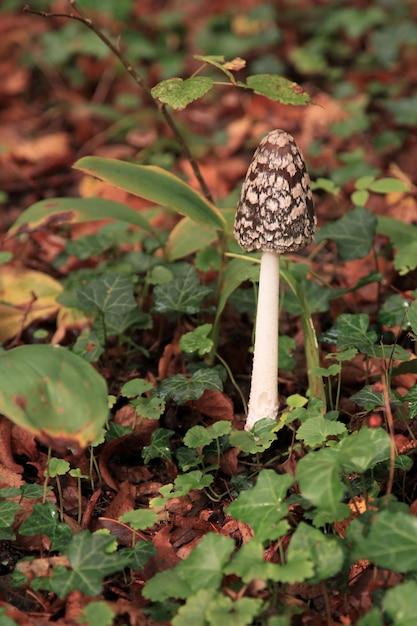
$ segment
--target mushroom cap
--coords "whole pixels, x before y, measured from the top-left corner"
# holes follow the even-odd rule
[[[234,236],[241,247],[248,251],[258,250],[275,252],[281,254],[298,251],[308,245],[312,240],[316,226],[316,221],[309,178],[302,155],[293,137],[282,129],[276,129],[267,134],[260,143],[249,166],[243,185],[235,219]]]

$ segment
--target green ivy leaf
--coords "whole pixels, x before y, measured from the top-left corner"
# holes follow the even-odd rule
[[[212,324],[204,324],[191,331],[181,336],[179,344],[182,351],[188,353],[192,353],[197,352],[198,356],[203,356],[211,351],[213,344],[212,339],[208,337],[212,329]]]
[[[4,502],[0,502],[0,529],[10,528],[14,522],[15,516],[20,507],[19,503],[15,502],[10,502],[6,501]]]
[[[358,520],[349,527],[348,536],[353,542],[352,558],[367,559],[379,566],[397,572],[404,573],[417,571],[417,518],[413,515],[399,511],[395,512],[386,510],[379,513],[374,516],[368,532],[362,536],[358,530],[361,525]]]
[[[156,549],[151,541],[140,541],[135,544],[134,548],[128,549],[127,551],[130,556],[130,560],[129,564],[132,569],[137,571],[141,571],[145,566],[151,557],[155,556],[156,552]]]
[[[154,498],[150,500],[150,506],[157,509],[163,507],[170,499],[182,497],[186,495],[191,491],[195,489],[202,489],[210,485],[213,481],[213,476],[209,474],[205,474],[200,470],[194,470],[192,471],[178,475],[173,484],[172,483],[165,485],[159,490],[162,496],[158,498]]]
[[[409,307],[407,313],[408,320],[412,330],[415,336],[417,336],[417,300],[414,300]]]
[[[375,331],[369,329],[369,318],[367,314],[342,314],[337,319],[335,327],[337,334],[337,345],[338,349],[343,349],[353,347],[357,348],[361,352],[367,353],[373,350],[375,342],[377,338]]]
[[[276,439],[276,433],[282,426],[278,421],[267,418],[265,418],[255,423],[251,431],[233,430],[229,437],[230,444],[234,447],[238,448],[243,452],[249,454],[254,454],[262,452],[269,448]]]
[[[417,415],[417,385],[410,389],[410,391],[404,396],[403,400],[407,401],[409,406],[409,415],[411,419],[414,419]]]
[[[184,313],[190,315],[200,312],[202,300],[211,292],[211,288],[201,285],[199,282],[196,270],[192,265],[188,265],[177,268],[175,278],[171,282],[161,285],[157,285],[154,289],[154,308],[157,313]]]
[[[249,626],[257,614],[261,611],[263,604],[262,600],[253,598],[248,598],[244,597],[234,601],[225,595],[218,593],[210,602],[206,610],[206,617],[210,626],[217,626],[220,624],[223,626]],[[191,622],[187,622],[183,626],[190,626]],[[180,626],[180,625],[173,622],[174,626]]]
[[[295,105],[305,105],[309,103],[311,99],[309,94],[302,89],[298,84],[283,77],[271,74],[258,74],[247,77],[247,86],[256,93],[265,96],[274,101],[282,102],[282,104]]]
[[[229,421],[221,420],[208,427],[203,427],[199,425],[195,426],[188,430],[183,440],[185,445],[190,448],[197,448],[206,446],[216,439],[230,433],[231,429],[231,424]]]
[[[43,535],[49,537],[52,543],[50,549],[57,550],[63,549],[72,539],[72,534],[70,528],[66,524],[59,522],[58,513],[55,506],[51,503],[38,503],[34,504],[31,514],[26,519],[19,528],[19,533],[24,536]]]
[[[151,92],[153,97],[177,110],[181,110],[185,108],[192,102],[202,97],[212,89],[214,82],[212,78],[200,76],[196,76],[184,80],[180,78],[173,78],[162,81],[152,88]]]
[[[152,459],[159,458],[169,460],[172,458],[170,444],[170,440],[175,433],[171,430],[163,428],[158,428],[152,433],[150,446],[143,447],[142,454],[145,464],[148,464]]]
[[[273,540],[281,536],[286,529],[280,522],[288,510],[288,506],[284,501],[288,490],[293,482],[293,478],[287,474],[281,476],[272,470],[262,470],[259,474],[256,485],[251,489],[241,492],[235,501],[230,504],[227,511],[231,516],[247,523],[253,528],[256,538],[262,542],[269,539]]]
[[[115,614],[111,607],[105,601],[96,601],[88,604],[81,612],[82,619],[82,623],[84,623],[88,626],[112,626]]]
[[[380,408],[384,406],[383,393],[375,391],[371,385],[367,385],[350,397],[352,401],[353,401],[361,407],[368,411],[371,411],[377,408]]]
[[[330,421],[322,416],[318,416],[307,419],[299,428],[296,435],[296,439],[304,441],[305,444],[311,447],[315,447],[324,443],[329,436],[336,436],[344,434],[346,431],[345,425],[336,421]]]
[[[414,626],[417,622],[417,607],[416,603],[417,585],[417,581],[411,580],[403,583],[393,588],[388,590],[383,598],[382,605],[385,613],[389,616],[392,621],[393,626]]]
[[[234,549],[234,543],[232,539],[215,533],[207,533],[188,557],[169,570],[158,574],[145,584],[143,591],[144,597],[156,601],[163,601],[169,597],[185,598],[202,590],[216,590],[220,585],[223,575],[223,569]]]
[[[107,553],[114,543],[114,536],[97,532],[92,534],[88,531],[82,531],[75,535],[63,552],[69,558],[71,569],[59,566],[54,569],[50,579],[51,588],[62,599],[71,592],[77,590],[87,595],[100,595],[103,577],[122,570],[129,564],[130,556],[127,551]]]
[[[319,530],[301,521],[291,539],[287,555],[289,564],[296,557],[301,556],[314,565],[314,575],[311,580],[312,583],[330,578],[340,571],[344,562],[344,552],[340,541],[335,537],[326,536]]]
[[[363,427],[357,432],[351,434],[340,442],[338,446],[339,456],[339,461],[346,473],[356,472],[361,473],[373,468],[378,463],[388,460],[390,457],[390,438],[386,431],[381,428],[371,428]]]
[[[340,468],[338,454],[334,449],[322,449],[316,452],[311,452],[300,460],[297,466],[296,477],[299,484],[302,496],[319,509],[320,517],[320,521],[334,521],[343,519],[349,516],[350,510],[346,504],[341,504],[340,501],[344,494],[345,489],[340,477]]]
[[[409,306],[409,302],[397,294],[387,297],[378,314],[378,321],[382,324],[389,326],[402,326],[406,323],[407,317],[407,311]]]
[[[329,239],[336,241],[337,250],[342,260],[347,260],[361,258],[367,255],[371,248],[375,234],[377,221],[374,215],[369,211],[362,207],[356,207],[338,220],[321,228],[316,236],[316,243]]]
[[[135,509],[137,510],[132,510],[125,513],[119,517],[119,520],[127,524],[135,530],[144,530],[150,528],[156,524],[157,520],[157,515],[154,510],[146,509]]]
[[[219,391],[223,391],[223,381],[221,376],[224,371],[218,367],[201,369],[194,372],[190,379],[180,373],[162,381],[159,386],[158,393],[164,400],[172,400],[178,404],[184,404],[189,401],[196,400],[200,398],[206,389],[214,389]]]
[[[104,324],[107,332],[118,334],[122,333],[130,324],[132,320],[132,312],[137,309],[137,304],[133,296],[133,284],[131,278],[121,274],[111,273],[107,273],[89,282],[77,290],[77,297],[80,308],[85,311],[96,315]]]

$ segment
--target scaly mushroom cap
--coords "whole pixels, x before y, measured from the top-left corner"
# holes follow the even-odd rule
[[[263,138],[256,151],[246,174],[236,215],[234,230],[235,237],[240,246],[248,251],[259,250],[276,252],[280,254],[297,251],[310,244],[315,231],[316,223],[309,178],[302,155],[293,137],[285,131],[278,129],[270,132]]]

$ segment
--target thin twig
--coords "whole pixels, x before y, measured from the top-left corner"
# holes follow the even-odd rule
[[[395,459],[397,454],[394,436],[394,423],[390,403],[387,371],[384,371],[382,378],[384,404],[386,420],[390,437],[390,457],[389,474],[386,492],[386,497],[388,497],[392,492],[395,468]]]
[[[117,58],[134,81],[145,93],[153,104],[161,113],[172,132],[181,146],[191,166],[193,172],[205,197],[211,202],[213,202],[213,197],[203,177],[198,164],[194,158],[186,141],[176,124],[172,116],[164,104],[160,104],[152,95],[151,91],[147,86],[139,74],[120,49],[109,39],[105,33],[98,28],[90,18],[84,16],[79,9],[75,0],[69,0],[69,4],[77,12],[63,13],[58,13],[34,10],[28,4],[23,8],[23,12],[46,18],[62,18],[74,20],[80,22],[96,34],[96,35]]]

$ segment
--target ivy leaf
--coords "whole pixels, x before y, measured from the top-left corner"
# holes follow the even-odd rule
[[[315,447],[325,442],[327,437],[341,435],[346,432],[346,428],[344,424],[336,421],[330,421],[322,416],[318,416],[307,419],[299,428],[296,435],[296,439],[304,441],[304,443],[310,447]]]
[[[80,308],[85,311],[95,314],[103,323],[108,331],[117,334],[121,333],[130,325],[132,318],[132,312],[137,308],[137,304],[133,296],[133,286],[131,278],[121,274],[111,273],[107,273],[98,278],[91,281],[77,290],[77,297]]]
[[[316,236],[316,241],[319,242],[329,239],[335,241],[341,259],[346,260],[361,258],[367,255],[371,248],[375,234],[377,221],[374,215],[369,211],[362,207],[356,207],[338,220],[321,228]]]
[[[293,478],[287,474],[281,475],[272,470],[262,470],[259,474],[256,485],[250,489],[240,493],[236,500],[229,505],[227,511],[234,518],[246,522],[253,528],[256,538],[262,542],[269,539],[276,539],[282,535],[285,528],[279,522],[287,514],[288,506],[284,501],[287,491],[293,482]]]
[[[238,448],[243,452],[249,454],[254,454],[262,452],[269,448],[276,438],[276,431],[283,427],[275,420],[265,418],[258,421],[250,431],[233,430],[230,435],[229,440],[231,445]]]
[[[213,481],[213,476],[209,474],[205,474],[200,470],[194,470],[192,471],[178,475],[173,484],[170,483],[161,487],[159,491],[162,497],[158,498],[154,498],[150,500],[150,506],[157,509],[163,507],[170,499],[182,497],[186,495],[191,491],[195,489],[202,489],[210,485]]]
[[[191,331],[181,336],[179,344],[182,351],[188,353],[192,353],[197,352],[198,356],[203,356],[211,351],[214,342],[208,336],[212,329],[212,324],[204,324]]]
[[[162,381],[159,386],[157,394],[165,400],[172,400],[178,404],[184,404],[189,401],[196,400],[200,398],[206,389],[214,389],[219,391],[223,390],[222,370],[217,367],[200,369],[194,372],[190,379],[180,373]]]
[[[271,74],[258,74],[247,77],[247,86],[256,93],[267,97],[272,100],[291,105],[307,105],[310,101],[310,95],[302,89],[298,84],[283,77]]]
[[[96,601],[88,604],[81,612],[82,619],[82,623],[84,623],[88,626],[112,626],[115,615],[111,607],[105,601]]]
[[[40,535],[53,536],[59,519],[57,508],[52,504],[47,502],[45,503],[38,503],[34,504],[31,514],[26,519],[19,528],[19,533],[25,536]]]
[[[201,590],[216,590],[220,585],[223,575],[223,569],[234,549],[234,543],[231,538],[213,533],[207,533],[188,557],[173,568],[167,571],[159,573],[146,583],[143,590],[144,597],[156,601],[163,601],[170,597],[184,598],[194,594]]]
[[[142,454],[145,464],[148,464],[152,459],[159,458],[169,460],[172,458],[170,444],[170,440],[175,433],[171,430],[163,428],[158,428],[152,433],[150,446],[143,447]]]
[[[377,337],[375,331],[369,329],[369,318],[367,314],[342,314],[337,319],[335,327],[337,334],[337,345],[338,349],[342,349],[354,347],[360,351],[366,353],[372,350]]]
[[[409,410],[409,415],[411,419],[415,418],[417,415],[417,385],[413,387],[412,387],[408,393],[404,396],[403,400],[407,401],[408,402]]]
[[[132,510],[125,513],[119,517],[119,520],[127,524],[135,530],[144,530],[150,528],[156,524],[157,520],[157,515],[154,510],[146,509],[135,509],[137,510]]]
[[[413,515],[399,511],[395,512],[386,510],[374,515],[369,531],[366,535],[361,536],[358,530],[362,524],[357,520],[351,524],[352,528],[349,527],[348,536],[353,542],[352,558],[368,559],[378,566],[402,573],[417,571],[417,518]]]
[[[316,452],[311,452],[299,461],[297,466],[296,477],[299,484],[302,496],[319,509],[321,521],[337,521],[349,517],[350,511],[349,506],[339,503],[344,494],[345,489],[340,477],[340,468],[338,454],[334,449],[323,449]]]
[[[417,335],[417,300],[414,300],[411,304],[408,309],[407,315],[409,323],[413,332],[416,337]]]
[[[156,554],[156,549],[151,541],[140,541],[135,544],[134,548],[128,549],[127,551],[130,556],[130,560],[129,564],[132,569],[138,571],[142,571],[149,559]]]
[[[379,311],[378,316],[378,321],[382,324],[390,326],[396,326],[405,325],[407,318],[407,310],[409,306],[409,302],[397,294],[395,294],[388,297]]]
[[[197,448],[206,446],[216,439],[230,433],[231,429],[231,422],[224,420],[215,423],[209,427],[203,427],[199,425],[195,426],[188,430],[183,440],[185,445],[190,448]]]
[[[332,577],[340,571],[344,562],[344,552],[340,542],[337,538],[324,535],[321,531],[306,524],[301,521],[291,539],[287,555],[288,563],[300,556],[314,564],[314,575],[310,581],[314,583]]]
[[[6,501],[0,503],[0,529],[10,528],[13,524],[15,516],[20,507],[19,503],[15,502],[10,502]]]
[[[196,76],[184,80],[178,77],[165,80],[159,83],[151,89],[152,96],[155,98],[177,110],[181,110],[185,108],[192,102],[202,97],[213,87],[214,82],[210,77]]]
[[[338,446],[339,456],[339,460],[345,472],[349,473],[354,472],[363,473],[369,469],[371,469],[378,463],[388,460],[390,457],[390,440],[389,436],[385,430],[381,428],[371,428],[363,427],[357,432],[351,434],[340,442]]]
[[[351,395],[351,400],[353,401],[361,407],[368,411],[371,411],[377,408],[384,406],[383,393],[375,391],[371,385],[366,385],[366,386],[352,396]]]
[[[223,626],[248,626],[252,623],[254,618],[261,610],[263,603],[261,599],[249,598],[244,597],[234,601],[230,598],[222,594],[218,593],[210,602],[206,610],[206,617],[210,626],[217,626],[220,624]],[[183,626],[188,626],[193,622],[189,622]]]
[[[199,282],[196,270],[192,265],[186,265],[176,269],[176,277],[168,283],[156,286],[153,293],[154,299],[154,310],[158,313],[182,313],[190,315],[197,313],[200,311],[202,301],[211,291],[210,287],[202,286]]]
[[[387,591],[383,599],[382,604],[384,611],[391,619],[394,626],[414,626],[417,622],[417,607],[416,603],[417,585],[417,581],[411,580],[398,585]]]
[[[54,569],[50,580],[51,588],[60,598],[64,598],[69,592],[77,590],[87,595],[100,595],[103,577],[122,570],[129,564],[130,556],[126,550],[112,553],[107,552],[114,542],[114,536],[97,532],[92,534],[88,531],[82,531],[74,536],[69,544],[63,551],[70,561],[71,569],[59,566]]]

